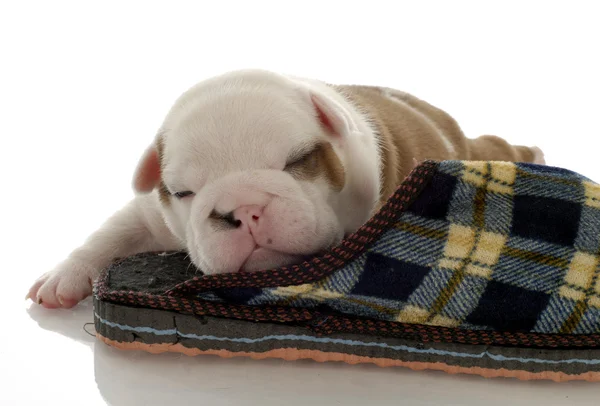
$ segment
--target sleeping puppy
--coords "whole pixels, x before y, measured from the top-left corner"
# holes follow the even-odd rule
[[[194,264],[207,273],[252,271],[290,264],[335,245],[366,222],[394,191],[417,162],[427,159],[503,160],[544,163],[540,149],[510,145],[494,135],[467,140],[455,121],[443,111],[406,93],[387,88],[359,86],[335,86],[316,81],[253,70],[232,72],[203,82],[190,89],[176,101],[153,141],[141,158],[132,183],[138,196],[114,215],[79,248],[53,270],[39,278],[29,291],[28,297],[48,308],[71,307],[91,293],[93,281],[113,259],[147,251],[168,250],[186,250]]]

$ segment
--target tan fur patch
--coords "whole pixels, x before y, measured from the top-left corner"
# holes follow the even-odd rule
[[[161,171],[161,176],[160,181],[158,187],[159,199],[163,205],[170,205],[171,201],[170,200],[170,194],[162,178],[162,171],[164,163],[163,164],[164,154],[164,142],[163,137],[159,135],[156,140],[156,146],[158,154]]]
[[[381,177],[382,183],[378,208],[387,200],[414,167],[414,162],[421,162],[428,159],[441,160],[457,159],[462,160],[487,160],[532,162],[536,156],[530,147],[514,146],[496,136],[484,136],[474,139],[467,138],[453,118],[442,110],[410,94],[384,87],[344,85],[331,86],[346,97],[348,101],[370,121],[378,138],[382,162]]]
[[[343,187],[345,183],[345,170],[341,161],[330,143],[319,143],[311,153],[296,162],[289,164],[286,170],[297,180],[314,180],[323,174],[335,191],[340,191]]]
[[[328,180],[336,191],[341,191],[345,183],[345,171],[341,161],[331,145],[332,144],[327,143],[322,146],[320,153],[320,157],[319,164],[323,169]]]

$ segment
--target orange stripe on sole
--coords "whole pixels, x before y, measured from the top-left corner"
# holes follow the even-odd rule
[[[315,350],[288,348],[276,349],[264,352],[246,352],[242,351],[236,352],[222,349],[204,350],[186,347],[180,344],[148,344],[140,342],[122,342],[109,339],[97,333],[97,338],[110,346],[123,350],[141,350],[151,353],[176,352],[190,356],[203,355],[216,355],[224,358],[243,357],[249,357],[253,359],[261,359],[274,358],[289,361],[304,359],[311,359],[318,362],[343,362],[349,364],[371,363],[381,367],[405,367],[415,370],[437,370],[452,374],[464,374],[477,375],[487,378],[505,377],[516,378],[520,380],[551,380],[557,382],[578,381],[600,382],[600,372],[590,372],[574,375],[554,371],[534,372],[520,370],[481,368],[483,367],[463,367],[437,362],[404,361],[386,358],[376,358],[337,352],[326,352]]]

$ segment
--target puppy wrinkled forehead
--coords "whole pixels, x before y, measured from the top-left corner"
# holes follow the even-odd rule
[[[289,151],[306,148],[315,142],[320,130],[309,113],[276,96],[252,93],[248,94],[226,95],[199,100],[193,105],[188,105],[185,112],[179,112],[176,118],[170,121],[171,128],[165,131],[163,135],[165,165],[178,172],[190,168],[195,169],[202,168],[210,172],[220,173],[224,171],[274,168],[284,165]]]

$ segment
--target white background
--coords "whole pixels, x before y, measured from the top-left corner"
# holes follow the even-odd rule
[[[213,405],[451,404],[456,405],[599,404],[600,384],[531,382],[448,375],[442,373],[306,362],[260,361],[120,352],[97,342],[82,330],[83,323],[93,321],[89,301],[73,310],[45,310],[22,299],[36,277],[48,270],[131,197],[130,178],[142,149],[150,142],[169,106],[183,90],[206,77],[236,68],[263,68],[340,83],[380,84],[408,91],[452,113],[468,136],[498,134],[515,143],[538,145],[544,149],[549,163],[575,170],[600,181],[598,160],[600,65],[598,58],[600,47],[599,13],[593,1],[491,2],[366,1],[361,3],[324,1],[232,2],[136,2],[130,1],[74,2],[54,1],[3,1],[0,6],[0,102],[2,241],[0,312],[0,405],[190,404]]]

